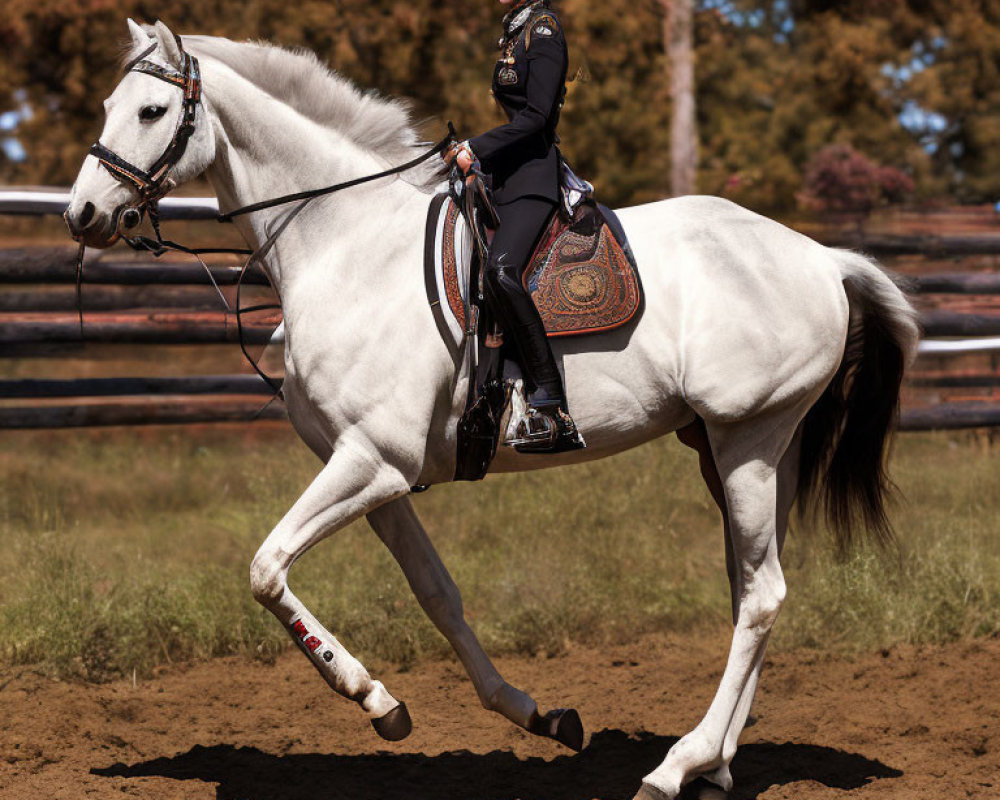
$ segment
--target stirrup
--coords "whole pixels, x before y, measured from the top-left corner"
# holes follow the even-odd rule
[[[520,453],[546,453],[551,454],[576,450],[585,448],[586,444],[569,413],[556,406],[541,409],[529,408],[518,422],[514,436],[505,441],[503,445],[513,447]]]

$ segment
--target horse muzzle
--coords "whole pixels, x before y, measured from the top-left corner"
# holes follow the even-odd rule
[[[110,215],[98,215],[93,205],[88,202],[77,212],[69,207],[63,215],[66,224],[73,239],[90,247],[101,249],[108,248],[116,243],[124,231],[137,227],[142,220],[142,209],[121,205]]]

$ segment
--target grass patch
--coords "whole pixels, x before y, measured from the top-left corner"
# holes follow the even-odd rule
[[[278,623],[252,601],[248,587],[248,565],[260,542],[318,470],[318,463],[288,429],[261,426],[248,432],[207,428],[5,434],[0,515],[0,664],[33,663],[57,673],[101,680],[124,674],[149,675],[158,664],[238,653],[266,659],[289,645]],[[481,484],[441,486],[415,499],[416,507],[463,592],[468,618],[490,652],[558,652],[568,641],[608,642],[652,631],[683,631],[727,627],[729,604],[719,516],[701,483],[695,456],[670,437],[601,462],[548,472],[492,477]],[[1000,500],[994,488],[998,454],[971,434],[901,436],[892,469],[908,501],[893,513],[902,544],[895,555],[862,549],[838,560],[828,534],[793,528],[784,560],[790,593],[774,638],[776,647],[873,648],[900,642],[936,642],[1000,632]],[[314,548],[291,572],[295,592],[360,657],[406,663],[448,652],[447,645],[423,616],[394,562],[363,521]]]

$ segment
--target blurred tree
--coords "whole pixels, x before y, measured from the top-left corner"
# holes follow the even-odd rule
[[[583,64],[590,80],[570,82],[560,129],[563,151],[581,174],[594,182],[601,197],[614,204],[639,203],[663,198],[668,193],[670,182],[670,103],[662,31],[662,9],[659,0],[609,0],[597,3],[586,0],[563,0],[558,4],[570,47],[571,75]]]
[[[763,211],[792,207],[808,160],[829,143],[849,144],[878,163],[904,168],[924,195],[946,189],[966,201],[1000,196],[1000,0],[697,0],[694,17],[698,190],[723,194]],[[277,0],[218,0],[210,4],[179,0],[168,5],[135,0],[0,0],[0,111],[21,105],[14,94],[22,90],[35,114],[15,131],[29,158],[21,164],[0,158],[0,182],[68,183],[101,126],[100,103],[116,82],[119,52],[127,40],[125,17],[152,22],[160,12],[175,31],[261,39],[310,49],[361,86],[412,99],[420,115],[433,115],[423,130],[435,139],[448,118],[467,136],[502,121],[487,91],[502,9],[494,0],[307,0],[291,6]],[[571,82],[561,130],[564,150],[579,172],[595,182],[603,199],[616,205],[663,198],[671,184],[671,72],[664,47],[665,0],[555,0],[570,41],[572,73],[589,72],[592,80]]]
[[[1000,0],[955,0],[936,15],[936,22],[917,39],[914,50],[923,68],[912,77],[912,87],[916,101],[924,108],[942,115],[942,122],[926,131],[934,149],[933,159],[937,168],[948,177],[948,190],[960,200],[967,202],[988,202],[1000,199],[1000,52]]]
[[[671,193],[675,196],[692,194],[695,190],[698,161],[698,131],[696,123],[695,102],[696,89],[693,23],[694,5],[693,0],[660,0],[664,10],[664,42],[667,53],[671,100],[673,109],[671,121]]]

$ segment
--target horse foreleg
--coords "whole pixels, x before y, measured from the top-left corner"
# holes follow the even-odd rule
[[[484,708],[497,712],[526,730],[555,739],[575,750],[582,749],[583,730],[575,711],[557,711],[545,716],[539,715],[536,702],[528,695],[507,683],[497,671],[465,619],[460,592],[427,535],[408,498],[403,497],[376,509],[368,514],[370,524],[398,562],[418,601],[430,619],[453,647],[471,679]]]
[[[755,682],[768,636],[784,599],[785,585],[778,558],[777,533],[777,466],[791,436],[785,427],[791,420],[777,419],[768,436],[762,436],[759,422],[755,429],[732,425],[708,425],[709,438],[725,491],[736,571],[737,616],[729,658],[717,693],[706,715],[695,729],[680,739],[671,749],[663,763],[645,778],[637,798],[651,800],[674,799],[687,782],[702,775],[720,779],[719,770],[726,765],[726,737],[734,725],[741,727],[752,702],[752,692],[745,692]]]
[[[254,598],[275,615],[323,678],[335,691],[359,704],[371,718],[376,731],[387,740],[398,740],[409,734],[411,725],[405,706],[393,698],[380,682],[372,679],[368,672],[308,610],[287,586],[288,570],[297,559],[320,540],[383,503],[408,491],[407,481],[399,472],[370,455],[343,445],[334,451],[327,464],[265,540],[253,560],[250,577]]]

